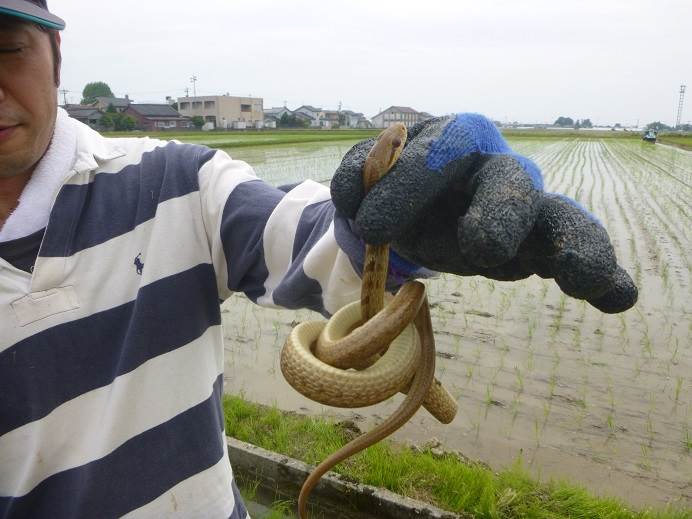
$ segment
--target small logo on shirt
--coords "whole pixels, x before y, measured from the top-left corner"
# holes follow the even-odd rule
[[[134,262],[133,262],[136,268],[136,271],[138,275],[142,275],[143,267],[144,269],[144,264],[141,260],[141,252],[135,257]]]

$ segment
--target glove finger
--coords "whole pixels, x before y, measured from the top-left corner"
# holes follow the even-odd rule
[[[540,173],[536,165],[527,159],[508,154],[488,156],[470,181],[471,202],[465,215],[459,220],[458,239],[461,254],[468,261],[482,268],[492,268],[506,263],[516,255],[521,244],[531,232],[540,207],[540,201],[542,197]]]
[[[364,195],[363,178],[363,166],[366,158],[376,139],[372,138],[360,142],[353,146],[345,155],[335,173],[332,179],[330,186],[332,200],[336,208],[340,213],[348,218],[355,219],[355,217]]]
[[[638,290],[632,279],[626,271],[618,266],[614,276],[614,287],[603,295],[597,298],[587,300],[591,305],[605,313],[616,313],[624,311],[634,306],[638,298]]]
[[[606,231],[596,219],[574,201],[560,195],[548,194],[543,196],[535,226],[529,238],[522,246],[520,253],[530,255],[529,261],[534,272],[543,277],[552,277],[566,294],[576,298],[591,300],[596,300],[615,288],[615,275],[618,268],[615,253]]]

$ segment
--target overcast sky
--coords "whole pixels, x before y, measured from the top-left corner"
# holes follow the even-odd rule
[[[437,0],[249,0],[120,0],[116,2],[88,2],[84,0],[49,0],[50,8],[68,23],[63,35],[63,88],[70,90],[67,100],[78,103],[83,86],[90,81],[106,81],[118,97],[127,94],[137,102],[164,102],[166,96],[183,96],[193,74],[197,76],[197,95],[251,95],[263,98],[265,108],[287,104],[290,109],[305,103],[331,110],[341,106],[371,116],[391,105],[403,105],[438,115],[458,111],[478,111],[501,121],[552,122],[560,115],[590,119],[596,124],[643,124],[655,120],[674,123],[680,84],[690,84],[683,122],[692,120],[692,2],[688,0],[487,1]]]

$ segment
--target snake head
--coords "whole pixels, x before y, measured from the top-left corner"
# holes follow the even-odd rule
[[[363,169],[363,176],[365,191],[366,192],[381,178],[392,168],[403,150],[407,137],[407,130],[404,124],[400,123],[395,123],[381,132],[367,155]]]

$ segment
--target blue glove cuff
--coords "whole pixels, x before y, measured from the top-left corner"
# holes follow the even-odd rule
[[[426,161],[426,166],[429,170],[439,172],[450,162],[461,159],[471,153],[479,153],[488,155],[499,154],[510,155],[519,163],[529,176],[537,189],[543,189],[543,180],[538,166],[529,159],[513,152],[493,122],[482,115],[474,113],[462,113],[455,116],[448,122],[439,136],[431,143]]]
[[[471,153],[477,152],[491,154],[508,153],[512,151],[500,133],[492,122],[482,115],[474,113],[462,113],[455,116],[447,123],[442,132],[431,144],[427,158],[426,167],[434,171],[441,171],[449,162],[460,159]]]

